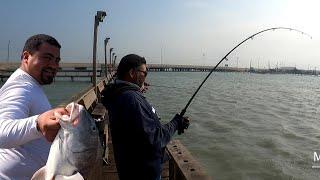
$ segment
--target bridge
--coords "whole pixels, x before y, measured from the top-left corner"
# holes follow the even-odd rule
[[[72,82],[80,78],[86,78],[92,82],[93,71],[92,73],[92,63],[60,63],[60,69],[56,76],[56,80],[69,78]],[[158,64],[148,64],[148,69],[149,71],[180,72],[188,71],[189,72],[197,72],[210,71],[214,66],[207,66],[185,65],[180,65]],[[20,65],[20,62],[13,63],[0,63],[0,79],[3,83]],[[216,71],[239,71],[243,72],[248,70],[244,68],[242,68],[220,67]],[[105,70],[105,64],[97,64],[97,77],[104,77],[105,75],[104,68]],[[109,72],[113,69],[109,64],[108,66]]]
[[[78,80],[79,78],[83,79],[86,78],[92,82],[92,78],[93,74],[92,69],[92,63],[60,63],[60,69],[56,76],[56,80],[64,79],[69,79],[72,81]],[[225,67],[218,67],[215,71],[222,72],[245,72],[258,73],[281,74],[296,74],[317,75],[320,73],[315,70],[299,70],[294,67],[284,67],[277,69],[266,69],[244,68],[229,67],[223,66]],[[161,64],[148,64],[148,71],[157,72],[204,72],[212,70],[214,66],[189,65],[183,65]],[[0,79],[3,83],[20,65],[20,62],[13,62],[9,63],[0,63]],[[105,77],[105,65],[97,62],[97,77]],[[109,63],[108,65],[109,73],[113,69]]]
[[[148,64],[148,70],[150,71],[154,71],[179,72],[185,72],[183,71],[192,72],[198,72],[211,71],[214,67],[215,66],[210,66],[192,65],[180,65],[162,64]],[[236,72],[247,72],[248,70],[248,68],[244,68],[226,67],[219,67],[215,70],[217,71],[221,71]]]

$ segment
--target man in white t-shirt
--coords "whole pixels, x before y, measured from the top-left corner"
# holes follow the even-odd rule
[[[56,39],[50,36],[43,34],[39,34],[31,37],[27,40],[23,49],[21,57],[21,66],[13,73],[0,90],[0,179],[12,179],[19,180],[30,179],[34,173],[46,163],[51,143],[54,139],[60,127],[58,120],[54,116],[54,112],[57,111],[63,114],[68,114],[64,108],[52,109],[50,104],[41,86],[52,83],[59,67],[60,55],[60,45]]]

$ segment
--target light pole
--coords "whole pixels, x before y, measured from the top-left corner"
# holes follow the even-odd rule
[[[106,12],[102,11],[97,11],[97,14],[95,16],[94,23],[95,21],[94,26],[94,33],[93,50],[93,78],[92,76],[93,85],[95,88],[95,93],[97,89],[96,86],[96,53],[97,37],[97,30],[99,23],[99,22],[103,22],[104,17],[106,16]]]
[[[105,62],[105,77],[107,77],[107,57],[106,50],[107,44],[110,38],[108,36],[104,41],[104,48]]]
[[[114,67],[116,67],[116,61],[117,55],[115,55],[114,60]]]
[[[113,51],[112,56],[112,63],[114,63],[114,59],[115,53]],[[114,64],[111,65],[114,67]]]
[[[7,62],[9,62],[10,56],[10,41],[9,39],[7,50]]]
[[[110,59],[109,58],[110,71],[111,71],[112,60],[112,56],[111,58],[112,54],[113,48],[110,48],[110,55],[109,53]]]

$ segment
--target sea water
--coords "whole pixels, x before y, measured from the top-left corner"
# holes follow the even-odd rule
[[[314,161],[314,152],[320,154],[320,130],[319,111],[320,77],[314,76],[305,76],[281,74],[228,73],[221,72],[213,74],[204,85],[191,104],[185,115],[191,117],[191,124],[188,130],[182,135],[175,135],[174,139],[179,139],[202,165],[209,175],[214,179],[320,179],[320,169],[311,166],[320,165],[319,161]],[[151,85],[145,95],[156,110],[163,123],[171,120],[175,113],[179,113],[208,72],[149,72],[147,80]],[[44,87],[51,103],[54,107],[65,101],[69,100],[71,96],[89,86],[90,82],[79,82],[59,81]]]
[[[320,77],[312,76],[303,76],[282,74],[224,73],[213,73],[197,95],[185,114],[191,118],[191,124],[188,130],[182,135],[175,135],[191,152],[202,164],[210,176],[215,179],[320,179],[320,169],[312,168],[313,165],[320,165],[319,161],[314,163],[314,152],[320,153],[320,123],[319,119],[320,89]],[[168,121],[184,107],[207,73],[187,72],[159,72],[150,74],[148,81],[152,84],[146,96],[157,110],[163,121]]]

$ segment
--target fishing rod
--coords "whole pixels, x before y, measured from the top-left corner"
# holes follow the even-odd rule
[[[258,35],[259,34],[266,32],[266,31],[282,29],[299,32],[300,33],[309,37],[312,39],[312,36],[304,32],[297,29],[290,28],[284,27],[275,27],[271,28],[265,29],[252,35],[248,37],[238,44],[227,53],[216,65],[209,73],[202,82],[195,92],[189,100],[185,107],[184,108],[180,113],[180,114],[182,117],[185,113],[191,102],[194,98],[202,86],[213,72],[225,59],[228,60],[227,57],[230,53],[231,53],[242,44],[248,40],[251,39],[253,39],[253,37]]]

